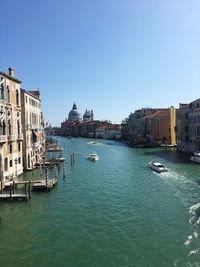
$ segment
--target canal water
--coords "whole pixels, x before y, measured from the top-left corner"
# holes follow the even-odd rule
[[[0,210],[2,217],[0,224],[0,266],[4,267],[43,266],[96,267],[118,267],[132,266],[141,267],[200,266],[200,165],[192,163],[186,157],[172,150],[166,151],[162,149],[133,149],[116,142],[101,140],[96,144],[88,144],[86,139],[69,139],[57,137],[57,142],[64,147],[63,156],[67,157],[66,168],[67,175],[63,180],[63,169],[58,170],[58,185],[54,190],[48,193],[33,193],[31,201],[10,203],[0,202]],[[169,168],[169,173],[157,174],[147,167],[150,160],[162,162]],[[85,156],[95,151],[99,156],[99,160],[95,162],[88,161]],[[69,155],[75,151],[75,166],[70,166]],[[25,174],[23,178],[32,177],[38,177],[37,171],[33,175],[29,172]]]

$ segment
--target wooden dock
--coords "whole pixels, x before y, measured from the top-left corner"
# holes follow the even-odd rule
[[[1,200],[26,200],[31,199],[31,190],[34,191],[40,191],[47,192],[53,189],[57,184],[57,179],[55,178],[50,179],[46,178],[46,179],[25,180],[21,180],[9,181],[5,182],[4,187],[4,191],[1,182],[0,199]],[[18,185],[24,185],[24,192],[20,192],[18,193],[16,192],[18,187]]]
[[[0,200],[12,200],[10,201],[15,200],[27,200],[29,199],[28,195],[24,194],[8,194],[2,193],[4,194],[0,194]]]
[[[2,181],[1,184],[1,189],[0,196],[0,200],[26,200],[31,199],[31,184],[29,180],[27,183],[23,183],[24,185],[24,193],[21,192],[17,193],[16,191],[17,185],[17,181],[9,181],[11,182],[6,182],[5,189],[9,189],[9,193],[8,193],[3,190]]]
[[[40,180],[36,180],[35,183],[32,184],[32,190],[35,191],[49,191],[53,189],[57,184],[57,179],[53,178],[53,179]]]

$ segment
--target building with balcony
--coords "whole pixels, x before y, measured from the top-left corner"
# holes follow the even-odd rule
[[[44,156],[45,148],[45,140],[44,125],[43,116],[41,111],[41,107],[40,92],[38,91],[27,91],[21,88],[21,93],[22,115],[23,138],[23,164],[25,169],[30,169],[34,168],[35,164],[42,163],[42,157]]]
[[[23,137],[22,133],[21,112],[20,87],[21,81],[14,77],[14,68],[9,68],[8,74],[0,71],[0,177],[3,182],[6,179],[13,179],[19,174],[23,173],[22,154],[22,143]]]

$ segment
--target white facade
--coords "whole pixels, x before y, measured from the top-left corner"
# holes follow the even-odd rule
[[[45,150],[45,145],[44,124],[43,119],[41,111],[41,104],[39,91],[28,91],[22,90],[21,95],[22,95],[21,100],[22,100],[23,132],[24,137],[23,150],[24,158],[23,156],[24,168],[27,169],[32,169],[37,163],[41,163]]]
[[[18,175],[23,172],[22,155],[22,143],[23,137],[22,133],[21,116],[20,90],[21,81],[20,81],[14,77],[14,71],[11,67],[9,70],[9,74],[3,73],[5,72],[0,72],[0,177],[2,181],[13,179]]]

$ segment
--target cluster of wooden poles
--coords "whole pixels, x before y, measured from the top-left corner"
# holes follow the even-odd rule
[[[9,185],[9,193],[5,194],[3,189],[3,181],[0,181],[0,199],[11,199],[9,200],[21,199],[26,200],[31,199],[31,192],[32,186],[30,185],[38,181],[36,180],[29,180],[27,181],[11,181]],[[45,167],[45,181],[46,187],[48,187],[49,181],[49,171],[48,167]],[[16,192],[16,188],[19,184],[23,185],[24,183],[24,193],[21,193],[17,194]],[[72,167],[73,166],[75,162],[75,154],[74,152],[69,155],[68,159],[70,159],[70,163]],[[57,164],[54,164],[50,166],[53,167],[54,180],[57,179]],[[63,162],[63,178],[67,177],[66,176],[66,165],[64,160]],[[43,172],[42,167],[43,169],[42,163],[39,167],[40,178],[41,177],[42,179]],[[32,171],[32,175],[34,175],[33,169]]]

